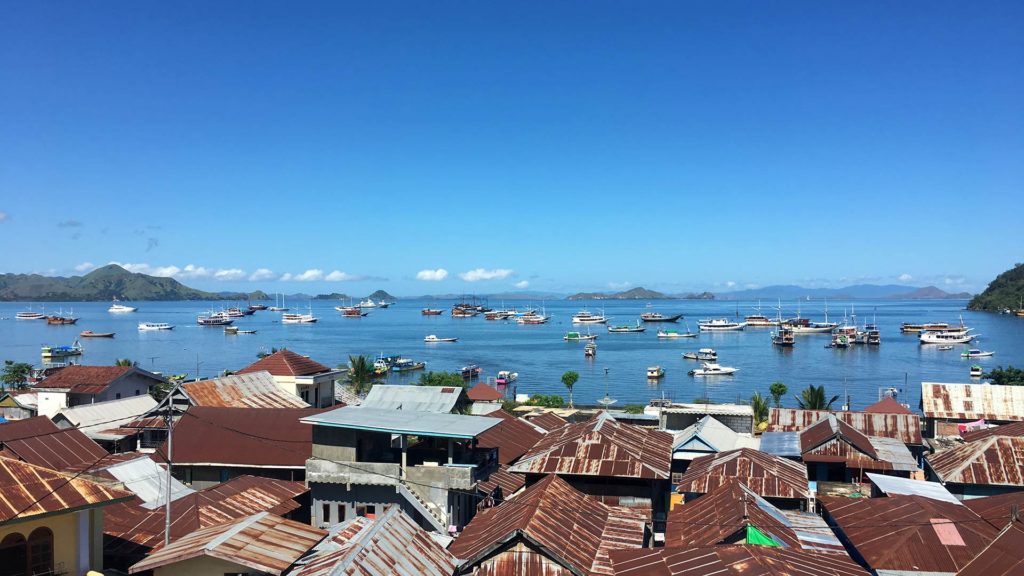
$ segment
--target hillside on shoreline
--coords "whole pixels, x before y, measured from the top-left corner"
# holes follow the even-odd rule
[[[1022,308],[1021,302],[1024,298],[1024,264],[1017,263],[1013,268],[998,275],[983,292],[975,296],[968,305],[969,310],[1001,311],[1005,309],[1017,309]]]
[[[190,288],[171,278],[150,276],[145,274],[129,272],[120,266],[112,264],[97,269],[82,276],[60,277],[43,276],[38,274],[0,274],[0,301],[59,302],[108,301],[114,298],[131,301],[174,300],[232,300],[265,299],[267,295],[262,292],[247,293],[225,292],[215,293]]]

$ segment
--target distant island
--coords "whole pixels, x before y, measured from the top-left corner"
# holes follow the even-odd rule
[[[613,293],[589,292],[582,292],[571,295],[566,298],[568,300],[654,300],[677,299],[694,299],[713,300],[716,296],[709,292],[705,292],[698,294],[688,294],[670,295],[655,291],[646,289],[642,287],[638,287],[629,290]]]
[[[397,300],[396,297],[381,289],[375,291],[368,296],[368,299],[378,302],[380,301],[393,302]]]
[[[773,299],[791,300],[811,298],[819,299],[828,298],[839,300],[874,299],[891,299],[898,300],[921,299],[968,299],[972,295],[966,292],[950,293],[933,286],[918,287],[899,285],[883,285],[861,284],[838,288],[806,288],[794,285],[777,285],[717,294],[719,299],[730,300],[740,300]]]
[[[968,304],[968,310],[1002,311],[1008,309],[1013,310],[1024,308],[1021,303],[1024,298],[1024,264],[1017,263],[1013,268],[998,275],[983,292],[975,296]]]
[[[167,300],[267,300],[267,295],[260,291],[251,293],[223,292],[218,293],[202,291],[185,286],[173,278],[149,276],[145,274],[129,272],[120,266],[112,264],[97,269],[83,276],[53,277],[34,274],[0,274],[0,301],[72,302],[77,301],[103,301],[115,298],[132,301]]]

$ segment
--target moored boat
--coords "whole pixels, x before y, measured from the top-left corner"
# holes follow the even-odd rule
[[[647,367],[646,375],[648,379],[659,379],[664,376],[664,369],[658,365]]]
[[[971,378],[981,378],[984,372],[982,366],[975,364],[970,367],[970,374],[969,372]]]
[[[918,338],[920,344],[964,344],[972,341],[980,335],[970,334],[971,328],[964,331],[947,331],[925,332],[920,332]]]
[[[138,325],[138,331],[160,331],[171,330],[175,327],[169,323],[157,322],[140,322]]]
[[[994,351],[984,351],[977,349],[972,348],[968,350],[961,353],[961,358],[973,358],[990,357],[994,355]]]
[[[595,341],[589,341],[584,347],[584,354],[585,358],[595,358],[597,351],[597,346]]]
[[[692,338],[696,337],[698,335],[690,332],[681,332],[677,330],[658,330],[656,334],[657,338],[662,339],[669,339]]]
[[[627,325],[622,325],[618,326],[608,325],[606,330],[610,333],[640,333],[645,332],[646,328],[642,326],[638,320],[635,326]]]
[[[437,316],[443,314],[443,310],[439,309],[423,308],[420,313],[425,316]]]
[[[104,338],[113,338],[116,334],[112,332],[102,333],[95,332],[87,330],[80,333],[79,337]]]
[[[640,314],[640,319],[644,322],[677,322],[684,314],[666,315],[656,312],[646,312]]]
[[[518,373],[506,370],[502,370],[497,373],[497,376],[495,381],[497,385],[506,385],[516,381],[518,377]]]
[[[778,320],[773,320],[761,314],[756,314],[752,315],[749,315],[744,318],[745,325],[752,327],[772,327],[779,324]]]
[[[377,307],[377,302],[376,304],[372,299],[368,298],[359,302],[356,306],[360,308],[373,308]]]
[[[576,331],[569,331],[563,336],[563,340],[568,341],[588,341],[597,339],[597,335],[588,334],[584,334],[580,332]]]
[[[900,329],[901,333],[916,333],[926,331],[943,331],[949,329],[949,324],[944,322],[934,322],[930,323],[917,324],[909,323],[902,323]]]
[[[441,338],[435,335],[431,334],[424,338],[424,342],[431,343],[453,343],[458,341],[458,338],[453,337]]]
[[[197,324],[201,326],[230,326],[234,321],[233,319],[225,315],[217,314],[213,314],[206,316],[197,316]]]
[[[291,313],[282,314],[281,322],[284,324],[301,324],[316,323],[319,319],[310,313],[305,314]]]
[[[112,304],[108,309],[108,312],[113,313],[129,313],[136,312],[138,308],[136,307],[128,306],[120,303],[117,298],[114,298]]]
[[[681,355],[684,359],[704,361],[716,361],[718,357],[717,352],[711,348],[702,348],[695,352],[686,352]]]
[[[469,380],[473,379],[477,377],[481,374],[481,369],[478,365],[473,364],[462,367],[460,370],[461,377],[465,380]]]
[[[425,369],[425,362],[417,362],[408,358],[402,358],[400,357],[393,362],[391,366],[391,371],[402,373]]]
[[[335,310],[336,310],[342,313],[343,317],[356,318],[367,316],[369,312],[363,312],[361,308],[353,306],[335,306]]]
[[[609,319],[602,314],[594,314],[586,310],[582,310],[573,315],[571,322],[574,324],[597,324],[606,323]]]
[[[78,320],[78,318],[70,317],[66,316],[52,315],[46,317],[47,324],[52,325],[71,325],[75,324]]]
[[[237,326],[233,326],[229,325],[224,327],[224,333],[230,335],[237,335],[239,330]]]
[[[15,318],[17,320],[41,320],[46,319],[46,315],[40,313],[29,311],[25,311],[16,313]]]
[[[698,323],[699,330],[704,331],[728,331],[743,330],[747,324],[743,322],[736,322],[730,321],[724,318],[719,319],[705,320],[699,320]]]
[[[703,363],[701,368],[694,369],[689,371],[688,374],[692,376],[718,376],[731,375],[738,371],[738,368],[728,367],[722,366],[716,363],[706,362]]]
[[[781,326],[771,334],[771,341],[773,345],[783,347],[793,347],[795,344],[795,336],[793,330],[786,327]]]
[[[41,346],[41,356],[44,362],[82,355],[83,348],[77,339],[71,346]]]

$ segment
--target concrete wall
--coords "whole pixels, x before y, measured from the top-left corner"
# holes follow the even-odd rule
[[[68,396],[66,392],[51,391],[47,391],[40,389],[37,396],[38,402],[38,415],[52,418],[62,409],[68,407]]]
[[[214,486],[237,476],[246,475],[282,480],[301,481],[305,480],[305,469],[279,468],[258,468],[215,466],[192,466],[183,464],[172,467],[172,475],[181,482],[197,490]]]
[[[312,502],[311,517],[313,526],[324,526],[325,504],[330,524],[355,518],[361,506],[372,506],[375,514],[381,514],[387,505],[397,505],[427,531],[434,529],[394,486],[380,486],[353,484],[348,486],[339,484],[315,483],[311,481]]]
[[[88,570],[103,571],[102,543],[102,510],[95,509],[57,515],[43,519],[0,525],[0,540],[12,533],[19,533],[27,540],[33,530],[42,527],[48,528],[53,532],[54,562],[55,571],[63,570],[70,575],[84,574]]]

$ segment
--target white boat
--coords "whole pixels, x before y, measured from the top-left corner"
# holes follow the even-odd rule
[[[584,356],[587,358],[596,358],[597,348],[596,342],[592,340],[584,346]]]
[[[114,297],[112,305],[108,308],[108,312],[113,313],[129,313],[136,312],[138,308],[120,304],[116,297],[115,299]]]
[[[305,314],[291,313],[282,314],[281,321],[284,324],[299,324],[316,323],[319,319],[310,313]]]
[[[658,379],[664,376],[664,369],[660,366],[655,365],[647,368],[646,374],[648,379]]]
[[[171,330],[175,327],[172,325],[167,323],[157,322],[140,322],[138,325],[138,331],[156,331]]]
[[[971,358],[990,357],[994,355],[994,351],[983,351],[979,349],[973,349],[973,348],[961,353],[961,357],[966,358]]]
[[[368,298],[356,304],[358,308],[373,308],[377,307],[377,303],[375,303],[372,299]]]
[[[29,311],[19,312],[15,315],[16,320],[41,320],[46,318],[45,314]]]
[[[694,338],[698,335],[693,333],[687,332],[682,332],[675,330],[658,330],[657,334],[657,338],[662,339]]]
[[[597,335],[588,334],[584,334],[580,332],[576,331],[569,331],[563,336],[563,340],[568,341],[589,341],[597,339]]]
[[[572,324],[597,324],[606,323],[608,319],[603,314],[601,315],[593,314],[586,310],[581,310],[572,317]]]
[[[724,318],[719,319],[707,320],[698,320],[699,331],[727,331],[742,330],[746,327],[746,322],[736,322],[730,321]]]
[[[284,306],[284,301],[283,296],[279,292],[275,297],[275,305],[267,308],[268,311],[281,312],[286,312],[290,309]]]
[[[543,314],[536,314],[535,312],[519,316],[516,320],[517,324],[524,325],[538,325],[547,323],[551,317]]]
[[[984,372],[981,366],[977,365],[971,365],[969,374],[971,378],[980,378],[983,376]]]
[[[450,343],[457,342],[458,338],[451,337],[445,338],[441,338],[435,335],[431,334],[424,338],[424,342],[429,343]]]
[[[683,359],[706,361],[713,361],[717,360],[717,352],[712,348],[702,348],[695,352],[686,352],[682,354]]]
[[[518,373],[505,370],[497,372],[496,385],[506,385],[513,382],[517,380],[518,376]]]
[[[971,328],[964,331],[957,330],[953,331],[921,332],[918,337],[920,344],[964,344],[972,341],[980,335],[970,334]]]
[[[739,370],[737,368],[720,366],[720,365],[716,363],[704,362],[702,367],[689,371],[689,375],[694,376],[709,376],[730,375]]]

